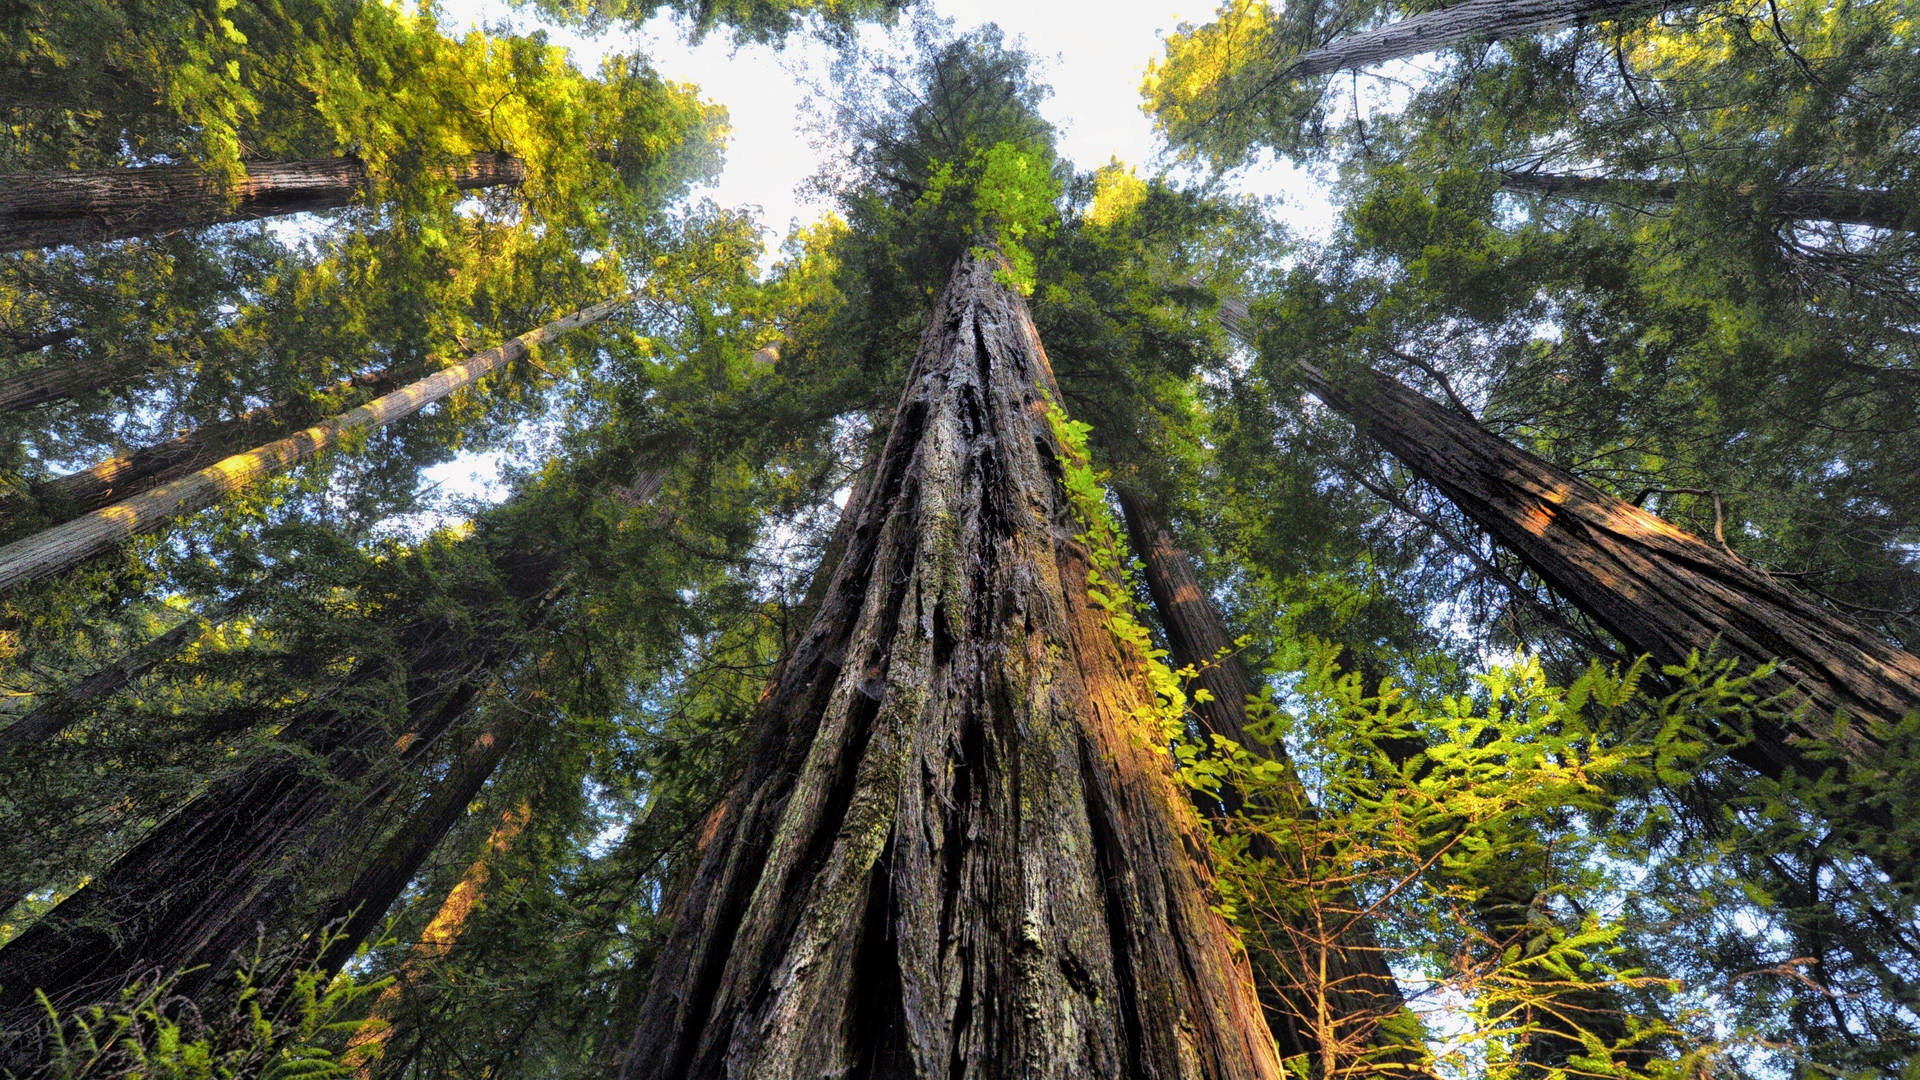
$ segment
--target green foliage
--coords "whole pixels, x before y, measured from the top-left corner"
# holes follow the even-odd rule
[[[1087,586],[1089,600],[1106,614],[1107,626],[1122,654],[1139,660],[1153,704],[1153,714],[1134,718],[1156,743],[1176,743],[1184,730],[1188,711],[1186,687],[1196,675],[1192,668],[1173,669],[1164,662],[1169,652],[1155,647],[1148,629],[1134,613],[1135,565],[1119,527],[1106,504],[1107,494],[1087,455],[1091,425],[1069,419],[1059,407],[1049,401],[1046,415],[1055,441],[1062,451],[1056,455],[1070,509],[1084,531],[1074,537],[1087,548],[1089,566]]]
[[[1035,259],[1030,245],[1052,233],[1060,189],[1049,167],[1050,155],[1043,150],[1002,141],[976,153],[957,172],[953,161],[936,163],[915,209],[935,215],[948,234],[969,232],[991,238],[991,248],[1007,259],[1008,267],[996,273],[999,281],[1029,296],[1035,287]]]
[[[747,41],[780,44],[795,31],[811,24],[835,39],[845,39],[860,20],[893,18],[905,5],[904,0],[531,0],[541,12],[592,31],[601,31],[617,21],[638,26],[662,11],[670,11],[683,18],[695,40],[724,27],[738,43]]]
[[[238,973],[240,989],[232,1004],[217,1016],[203,1013],[174,996],[170,979],[127,986],[113,1002],[94,1005],[62,1017],[40,996],[46,1015],[47,1055],[35,1076],[58,1080],[105,1077],[127,1080],[318,1080],[354,1075],[337,1053],[362,1023],[352,1017],[363,999],[387,986],[385,981],[358,983],[350,978],[330,978],[308,969],[296,973],[287,985],[268,995],[255,985],[251,968]]]

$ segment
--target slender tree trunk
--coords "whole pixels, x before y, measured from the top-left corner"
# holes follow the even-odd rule
[[[530,806],[524,801],[505,812],[489,834],[483,851],[469,866],[458,883],[450,891],[409,952],[394,982],[377,995],[366,1022],[351,1036],[341,1062],[354,1068],[357,1080],[371,1080],[374,1065],[393,1033],[393,1019],[406,995],[430,974],[430,967],[446,958],[458,941],[474,909],[481,903],[495,862],[506,853],[525,828],[531,816]]]
[[[256,408],[232,419],[207,424],[166,441],[108,458],[88,468],[31,485],[30,494],[42,514],[59,522],[97,511],[207,467],[285,433],[291,426],[311,419],[311,409],[303,401]],[[381,394],[391,391],[400,379],[392,372],[381,372],[351,377],[332,389],[337,395],[357,391]]]
[[[0,252],[113,240],[139,235],[346,206],[369,184],[365,166],[351,158],[324,159],[249,163],[245,178],[231,187],[196,166],[160,166],[61,173],[31,173],[0,176]],[[524,164],[506,154],[482,154],[443,173],[459,190],[518,185],[524,178]]]
[[[1381,1046],[1380,1024],[1407,1011],[1404,996],[1386,964],[1376,933],[1366,919],[1353,918],[1346,932],[1328,941],[1311,926],[1262,926],[1259,933],[1276,947],[1265,957],[1256,952],[1252,962],[1263,978],[1262,1001],[1283,1056],[1305,1055],[1316,1063],[1329,1051],[1344,1062],[1353,1062]],[[1193,685],[1212,699],[1189,704],[1202,729],[1272,758],[1285,769],[1291,795],[1283,813],[1312,816],[1314,812],[1304,784],[1296,776],[1284,746],[1256,738],[1247,731],[1247,703],[1257,686],[1236,655],[1236,644],[1186,556],[1144,497],[1125,485],[1117,491],[1133,552],[1139,557],[1175,663],[1199,671]],[[1334,901],[1343,922],[1363,909],[1352,896],[1337,896]],[[1395,1075],[1427,1075],[1424,1066],[1412,1059],[1398,1061]],[[1236,792],[1222,795],[1229,812],[1240,803]]]
[[[619,297],[568,315],[328,420],[287,437],[223,459],[190,474],[0,548],[0,590],[61,571],[108,550],[129,537],[160,528],[174,518],[197,511],[330,448],[355,431],[383,426],[412,414],[572,330],[597,322],[625,306],[632,297]]]
[[[83,715],[86,706],[113,696],[200,638],[207,627],[229,619],[239,607],[239,603],[223,605],[207,616],[190,615],[174,627],[57,692],[0,731],[0,755],[46,742]]]
[[[1763,733],[1750,749],[1774,771],[1791,768],[1818,777],[1830,764],[1807,755],[1815,746],[1868,776],[1878,771],[1888,750],[1865,722],[1896,721],[1920,707],[1920,658],[1892,646],[1726,552],[1580,480],[1568,472],[1495,437],[1470,418],[1441,406],[1385,376],[1364,367],[1334,377],[1308,365],[1297,365],[1307,385],[1518,554],[1553,587],[1630,645],[1664,663],[1683,663],[1691,652],[1715,650],[1755,665],[1778,660],[1784,684],[1795,686],[1812,714]],[[1827,719],[1843,711],[1857,721],[1837,731]]]
[[[1823,220],[1890,230],[1912,230],[1919,223],[1911,196],[1887,189],[1868,189],[1833,186],[1785,186],[1769,193],[1768,209],[1779,219]],[[1689,187],[1682,182],[1541,173],[1501,173],[1501,186],[1505,191],[1597,202],[1624,202],[1636,205],[1672,202]],[[1738,194],[1754,194],[1749,187]]]
[[[1303,53],[1284,70],[1283,78],[1304,78],[1430,52],[1474,39],[1490,41],[1577,25],[1635,12],[1651,12],[1678,5],[1669,0],[1466,0],[1460,3],[1414,15],[1364,33],[1358,34]]]
[[[0,335],[0,355],[15,356],[38,351],[73,340],[79,333],[78,327],[68,326],[60,329],[31,334],[8,332]]]
[[[1311,926],[1262,926],[1263,936],[1276,944],[1273,957],[1253,956],[1257,970],[1268,959],[1274,978],[1287,984],[1281,1001],[1268,1003],[1277,1038],[1289,1020],[1299,1042],[1292,1053],[1320,1054],[1312,1007],[1325,994],[1342,1058],[1356,1057],[1377,1043],[1371,1029],[1406,1010],[1405,1001],[1384,960],[1377,933],[1363,920],[1355,922],[1342,940],[1324,942]],[[1244,704],[1255,685],[1233,653],[1234,643],[1187,557],[1142,497],[1124,486],[1118,492],[1134,552],[1140,559],[1175,662],[1201,669],[1195,685],[1210,692],[1214,700],[1192,706],[1204,727],[1258,752],[1267,751],[1293,774],[1283,746],[1248,740]],[[1526,1043],[1525,1060],[1547,1067],[1566,1068],[1573,1056],[1587,1052],[1579,1033],[1594,1034],[1612,1046],[1627,1038],[1623,1003],[1611,986],[1566,987],[1556,995],[1557,1015],[1532,1018],[1539,1026]],[[1483,883],[1487,894],[1474,906],[1487,951],[1495,958],[1511,947],[1526,952],[1541,933],[1535,901],[1540,892],[1536,866],[1514,866],[1499,880]],[[1399,765],[1426,753],[1424,739],[1393,739],[1381,747]],[[1652,1051],[1644,1045],[1615,1054],[1617,1063],[1644,1071],[1651,1063]],[[1340,922],[1362,909],[1352,896],[1335,895],[1331,908]],[[1382,680],[1362,659],[1356,663],[1369,694],[1376,692]],[[1290,802],[1304,813],[1313,813],[1303,783],[1290,778],[1298,793]],[[1328,961],[1324,987],[1315,986],[1321,959]],[[1402,1076],[1418,1066],[1401,1062]]]
[[[1197,818],[1174,782],[1138,657],[1124,653],[1085,591],[1090,566],[1057,471],[1043,393],[1059,397],[1022,301],[993,278],[994,262],[968,255],[941,298],[822,608],[760,709],[761,740],[707,833],[685,904],[659,960],[622,1073],[629,1077],[1205,1077],[1279,1077],[1279,1064],[1230,930],[1210,907]]]
[[[455,600],[470,618],[456,621],[438,606],[425,616],[405,615],[395,650],[363,661],[350,681],[290,722],[279,738],[285,749],[255,757],[187,803],[98,876],[0,949],[0,1030],[17,1035],[10,1047],[0,1038],[0,1066],[25,1071],[38,1053],[33,993],[41,990],[63,1011],[108,998],[132,980],[176,975],[175,992],[194,999],[211,992],[230,975],[233,958],[253,945],[263,924],[273,924],[298,883],[296,868],[327,862],[388,799],[408,763],[418,761],[463,712],[497,667],[512,655],[523,631],[544,619],[558,563],[552,553],[505,543],[493,560],[496,583],[479,583]],[[389,688],[397,680],[407,712],[400,731],[385,721]]]

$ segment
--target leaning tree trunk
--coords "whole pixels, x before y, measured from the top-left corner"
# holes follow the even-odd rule
[[[142,356],[131,357],[118,351],[101,354],[50,360],[0,380],[0,415],[17,412],[79,396],[93,390],[128,381],[152,371],[154,366],[150,358]]]
[[[1426,12],[1305,52],[1284,69],[1282,78],[1304,78],[1435,51],[1461,42],[1502,39],[1581,24],[1635,12],[1649,12],[1679,5],[1671,0],[1466,0],[1462,3]]]
[[[1913,230],[1920,222],[1912,196],[1888,189],[1851,188],[1833,185],[1789,185],[1765,192],[1765,209],[1776,218],[1786,220],[1820,220],[1891,230]],[[1675,201],[1690,185],[1672,181],[1525,172],[1499,173],[1501,189],[1511,192],[1596,202],[1623,202],[1638,206]],[[1747,196],[1762,194],[1757,189],[1742,186],[1735,194]]]
[[[0,949],[0,1030],[16,1035],[11,1046],[0,1040],[0,1067],[27,1065],[37,1056],[34,992],[42,991],[63,1013],[111,997],[130,981],[175,975],[174,991],[191,999],[206,994],[230,974],[234,957],[254,943],[262,923],[271,923],[297,883],[289,869],[322,862],[388,799],[407,765],[419,762],[516,648],[522,631],[543,619],[558,566],[553,553],[509,544],[492,560],[498,585],[482,584],[452,607],[469,610],[471,618],[455,619],[440,605],[402,623],[395,649],[364,661],[350,680],[289,723],[279,738],[285,749],[259,755],[188,802],[103,872]],[[402,691],[406,718],[399,731],[385,721],[390,683]]]
[[[1378,938],[1354,896],[1334,896],[1334,908],[1347,929],[1331,940],[1311,926],[1261,925],[1258,933],[1275,947],[1266,955],[1253,956],[1269,1023],[1285,1056],[1302,1055],[1317,1065],[1331,1055],[1347,1065],[1362,1058],[1379,1062],[1383,1041],[1382,1022],[1406,1012],[1405,998],[1387,966]],[[1285,770],[1287,786],[1293,789],[1284,807],[1269,808],[1289,815],[1315,813],[1303,783],[1297,777],[1283,745],[1258,739],[1247,732],[1247,703],[1257,686],[1236,655],[1236,644],[1186,556],[1141,493],[1121,485],[1118,495],[1133,552],[1139,558],[1175,664],[1196,668],[1193,686],[1207,695],[1190,694],[1190,708],[1202,729],[1271,758]],[[1391,1055],[1396,1063],[1394,1075],[1427,1075],[1417,1055]],[[1223,792],[1223,809],[1230,814],[1240,801],[1235,793]]]
[[[1718,652],[1754,666],[1777,661],[1776,686],[1788,691],[1800,709],[1781,722],[1759,717],[1730,753],[1766,776],[1794,773],[1816,781],[1835,768],[1855,780],[1845,817],[1872,833],[1883,833],[1904,794],[1874,780],[1888,761],[1907,761],[1914,747],[1887,745],[1878,730],[1920,710],[1920,657],[1897,648],[1745,562],[1491,434],[1469,416],[1435,403],[1389,377],[1359,364],[1336,375],[1296,360],[1291,364],[1309,390],[1349,419],[1527,563],[1546,583],[1631,647],[1663,663],[1684,663],[1692,653]],[[1221,319],[1231,334],[1249,341],[1244,311],[1223,305]],[[1846,726],[1832,723],[1836,714],[1852,718]]]
[[[0,590],[61,571],[108,550],[129,537],[160,528],[173,519],[204,508],[334,446],[353,432],[383,426],[412,414],[572,330],[597,322],[625,306],[632,296],[624,296],[575,312],[314,426],[287,437],[223,459],[186,476],[0,547]]]
[[[1211,908],[1196,814],[1176,787],[1139,657],[1117,644],[1106,615],[1088,601],[1089,562],[1057,466],[1046,396],[1059,397],[1023,301],[993,278],[996,260],[966,256],[939,302],[823,606],[761,706],[759,743],[709,828],[672,935],[662,952],[622,1072],[629,1078],[808,1077],[1279,1077],[1275,1051],[1229,928]]]
[[[157,166],[73,172],[0,175],[0,252],[121,239],[134,236],[302,212],[340,208],[348,205],[370,183],[366,166],[352,158],[249,162],[244,178],[231,186],[197,166]],[[462,164],[437,173],[460,190],[519,185],[525,177],[524,164],[507,154],[479,154]]]
[[[231,419],[209,423],[168,440],[107,458],[85,469],[31,484],[28,494],[40,515],[61,522],[100,510],[207,467],[285,433],[296,424],[311,421],[313,411],[306,402],[297,401],[255,408]],[[354,376],[333,388],[335,394],[388,392],[400,381],[391,371]],[[6,516],[16,519],[34,516],[23,508]],[[0,531],[17,532],[11,523],[0,521]]]
[[[0,756],[48,741],[84,715],[87,706],[113,696],[198,640],[209,626],[224,622],[243,606],[237,601],[223,604],[206,615],[188,615],[179,624],[35,703],[34,708],[0,730]]]

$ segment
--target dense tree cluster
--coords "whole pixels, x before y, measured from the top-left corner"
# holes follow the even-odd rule
[[[0,1000],[0,1076],[939,1077],[1876,1078],[1920,1069],[1920,359],[1919,11],[1910,4],[1472,0],[1456,4],[1226,2],[1209,23],[1173,29],[1142,90],[1177,162],[1078,167],[1058,150],[1040,63],[993,26],[968,32],[888,0],[531,0],[525,23],[608,33],[671,11],[689,35],[823,36],[839,50],[816,133],[833,154],[813,185],[832,211],[764,259],[758,223],[698,197],[722,160],[725,113],[631,55],[585,70],[539,31],[448,32],[431,7],[363,0],[121,4],[52,0],[0,10]],[[1233,180],[1279,158],[1327,184],[1339,218],[1309,238]],[[495,478],[440,491],[464,468]]]

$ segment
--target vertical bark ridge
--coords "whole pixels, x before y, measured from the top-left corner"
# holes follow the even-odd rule
[[[1768,770],[1792,769],[1816,777],[1830,767],[1850,767],[1872,776],[1889,749],[1872,728],[1920,709],[1920,658],[1889,644],[1724,551],[1494,436],[1469,418],[1440,406],[1385,375],[1363,368],[1333,376],[1307,365],[1297,365],[1311,391],[1350,419],[1522,558],[1551,585],[1624,641],[1664,663],[1683,663],[1691,652],[1715,650],[1754,665],[1778,661],[1782,684],[1798,691],[1811,714],[1761,732],[1749,749]],[[1841,712],[1857,721],[1837,731],[1829,720]],[[1809,744],[1822,748],[1831,758],[1808,757]]]
[[[1277,1061],[1229,927],[1211,909],[1196,816],[1175,786],[1137,657],[1124,654],[1085,592],[1089,565],[1060,482],[1044,395],[1059,396],[1022,301],[993,279],[994,261],[965,258],[940,301],[822,606],[761,708],[762,735],[706,840],[676,928],[661,953],[623,1071],[627,1077],[1003,1076],[1278,1077]]]

